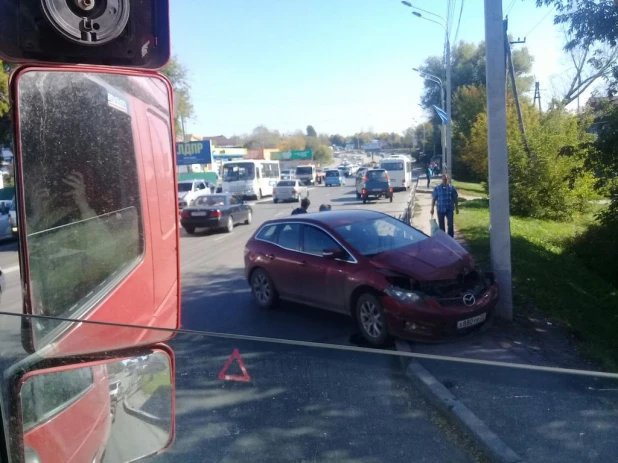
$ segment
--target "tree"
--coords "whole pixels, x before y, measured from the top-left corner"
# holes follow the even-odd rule
[[[317,133],[313,126],[312,125],[308,125],[306,129],[306,133],[308,137],[317,137]]]
[[[244,137],[244,147],[250,149],[266,148],[268,149],[277,148],[282,137],[278,131],[270,131],[267,127],[260,125],[255,128],[250,135]]]
[[[341,135],[337,134],[335,135],[330,136],[330,143],[333,145],[341,147],[345,146],[346,142],[345,138]]]
[[[10,68],[10,66],[0,60],[0,146],[9,141],[11,137],[11,126],[8,112],[9,110],[9,102],[8,79]]]
[[[194,113],[194,110],[190,94],[191,88],[188,77],[188,72],[185,66],[179,60],[177,56],[171,57],[168,63],[160,72],[164,75],[171,81],[175,94],[174,96],[176,108],[176,113],[174,114],[175,122],[175,130],[177,135],[185,135],[184,127],[185,121],[191,119]]]
[[[320,145],[313,151],[313,161],[321,165],[327,165],[331,163],[333,158],[332,150],[328,146]]]

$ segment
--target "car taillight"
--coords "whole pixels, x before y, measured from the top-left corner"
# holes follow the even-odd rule
[[[210,213],[210,217],[213,217],[218,218],[222,217],[222,212],[218,210],[214,211],[211,211]]]
[[[185,211],[182,211],[181,213],[181,217],[183,218],[187,218],[190,217],[190,213]]]
[[[293,194],[297,194],[298,192],[298,191],[295,187],[292,191]]]
[[[393,192],[393,188],[391,188],[393,187],[389,188],[389,192],[392,193]]]
[[[367,191],[367,190],[363,188],[362,190],[362,194],[365,195]]]
[[[386,175],[387,181],[390,181],[390,177],[387,171]]]

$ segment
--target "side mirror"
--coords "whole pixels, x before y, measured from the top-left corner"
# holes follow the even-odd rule
[[[49,346],[49,355],[64,356],[123,349],[168,340],[174,333],[150,328],[179,329],[180,291],[178,276],[179,264],[176,210],[177,206],[171,107],[171,87],[166,79],[154,74],[133,74],[129,71],[105,72],[67,68],[55,70],[24,67],[11,80],[11,91],[16,104],[14,108],[16,150],[17,206],[24,290],[24,313],[36,317],[25,317],[22,328],[24,347],[30,352]],[[105,325],[72,323],[66,319],[143,326],[143,330],[117,328],[112,337]]]
[[[12,382],[11,392],[13,436],[17,436],[11,449],[15,461],[38,462],[43,461],[105,461],[103,454],[115,461],[134,461],[160,452],[172,444],[174,433],[174,361],[171,353],[160,347],[133,356],[75,363],[56,363],[52,366],[27,372]]]
[[[322,257],[332,259],[342,259],[346,257],[347,255],[345,251],[339,248],[334,248],[332,249],[327,249],[323,250],[322,255]]]

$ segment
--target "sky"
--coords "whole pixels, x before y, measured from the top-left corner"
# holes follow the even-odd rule
[[[188,69],[195,115],[186,125],[187,133],[205,136],[244,134],[261,125],[287,133],[304,129],[311,123],[319,133],[350,135],[361,130],[400,132],[428,117],[418,105],[423,89],[423,80],[412,70],[432,55],[442,56],[445,34],[440,26],[411,14],[412,10],[397,0],[235,0],[172,0],[171,5],[172,51]],[[561,30],[553,24],[553,10],[535,7],[535,0],[503,0],[503,9],[509,15],[509,32],[515,38],[526,38],[526,44],[534,58],[533,73],[540,83],[542,102],[546,103],[562,87],[569,66],[562,49],[564,40]],[[465,0],[457,41],[477,42],[484,40],[484,9],[482,0]],[[415,0],[411,4],[446,17],[447,0]],[[457,0],[457,11],[453,24],[454,33],[461,0]]]

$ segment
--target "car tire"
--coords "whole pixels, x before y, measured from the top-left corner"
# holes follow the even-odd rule
[[[184,230],[189,234],[194,234],[195,232],[195,226],[190,226],[186,225],[188,226],[183,226]]]
[[[355,313],[358,326],[361,334],[364,339],[373,346],[377,347],[386,344],[391,338],[388,332],[387,323],[385,313],[381,302],[377,296],[370,292],[364,292],[356,301]]]
[[[273,198],[273,203],[276,204],[278,203],[278,199],[277,198]]]
[[[227,233],[231,233],[233,231],[234,225],[234,220],[232,216],[230,215],[228,218],[225,228],[225,232]]]
[[[248,212],[247,218],[244,223],[247,225],[251,224],[252,220],[252,212],[250,209]]]
[[[279,296],[272,280],[266,271],[260,268],[256,268],[251,274],[250,281],[252,294],[261,308],[266,309],[272,309],[276,307],[279,300]]]

